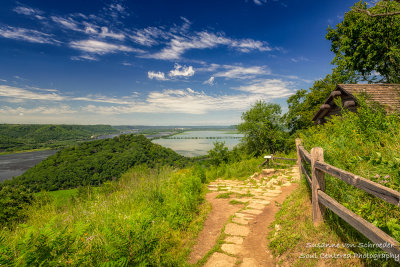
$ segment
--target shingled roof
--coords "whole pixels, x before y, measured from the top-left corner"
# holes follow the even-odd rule
[[[312,120],[315,121],[318,119],[322,118],[327,114],[328,114],[326,110],[328,106],[332,107],[334,100],[335,96],[341,95],[343,96],[347,95],[355,100],[357,99],[357,95],[365,93],[368,97],[368,100],[371,101],[377,102],[383,106],[388,112],[400,112],[400,84],[338,84],[335,89],[330,95],[327,100],[323,103],[318,111],[314,116]]]
[[[400,111],[400,84],[341,84],[337,85],[345,91],[349,93],[354,96],[358,94],[365,93],[371,98],[368,99],[377,102],[384,106],[387,111]]]

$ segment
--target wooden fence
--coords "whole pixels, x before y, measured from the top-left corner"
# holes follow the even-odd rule
[[[396,191],[364,178],[346,171],[340,169],[324,162],[323,148],[318,147],[312,148],[310,152],[306,151],[302,145],[300,139],[296,139],[297,161],[300,171],[300,175],[304,174],[312,190],[312,211],[313,221],[316,226],[323,221],[323,217],[325,213],[325,208],[328,208],[360,232],[375,244],[380,245],[382,249],[390,254],[394,255],[394,259],[399,263],[400,251],[399,242],[381,230],[358,215],[349,210],[325,193],[325,180],[324,175],[325,173],[338,178],[349,184],[354,186],[385,201],[400,207],[400,192]],[[304,166],[302,162],[308,162],[311,166],[311,175]]]

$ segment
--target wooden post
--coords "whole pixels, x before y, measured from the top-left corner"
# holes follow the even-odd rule
[[[301,167],[302,163],[300,154],[299,147],[301,144],[301,139],[297,138],[295,141],[296,143],[297,159],[297,164],[299,169],[299,173],[300,179],[302,178],[302,171]]]
[[[319,203],[318,198],[318,190],[325,191],[325,183],[324,172],[320,171],[315,168],[315,162],[318,161],[323,162],[324,160],[323,149],[319,147],[311,148],[311,159],[312,181],[312,209],[313,219],[314,225],[318,225],[323,221],[323,217],[325,213],[325,207]]]

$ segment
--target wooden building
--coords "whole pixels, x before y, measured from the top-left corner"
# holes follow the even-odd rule
[[[328,118],[333,115],[340,115],[340,108],[335,103],[334,99],[340,97],[343,107],[355,112],[357,111],[357,97],[363,94],[367,94],[367,100],[377,102],[385,108],[387,112],[400,112],[400,84],[339,84],[322,105],[312,119],[316,125],[325,123]]]

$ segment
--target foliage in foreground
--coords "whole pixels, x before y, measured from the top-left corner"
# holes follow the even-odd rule
[[[101,186],[97,192],[90,189],[82,190],[73,198],[63,206],[59,207],[51,198],[44,197],[28,210],[29,217],[25,224],[15,225],[13,230],[6,228],[0,229],[0,265],[31,266],[47,265],[94,266],[105,264],[112,266],[144,265],[157,266],[178,266],[184,263],[190,247],[190,241],[199,229],[199,205],[203,200],[203,193],[201,179],[190,169],[175,171],[168,166],[161,169],[150,169],[146,167],[137,167],[123,175],[119,182],[107,182]]]
[[[325,161],[337,167],[359,175],[400,192],[400,137],[399,133],[400,125],[400,116],[393,114],[387,117],[384,110],[377,106],[367,106],[364,101],[359,101],[360,106],[357,113],[343,111],[343,117],[333,117],[331,121],[321,126],[311,128],[300,135],[307,150],[318,146],[323,148]],[[347,208],[358,214],[396,239],[400,242],[400,208],[386,202],[353,187],[334,177],[326,176],[326,192]]]
[[[153,143],[142,135],[137,136],[133,135],[121,135],[115,138],[85,142],[73,147],[66,148],[47,158],[34,167],[30,169],[20,176],[4,182],[0,187],[6,185],[22,185],[28,188],[34,192],[45,190],[49,191],[62,189],[75,188],[79,186],[99,185],[108,180],[118,179],[123,173],[133,166],[142,164],[146,164],[150,167],[163,165],[182,166],[188,163],[188,159],[179,155],[172,150]]]
[[[268,237],[270,241],[269,246],[277,260],[278,263],[283,263],[289,266],[318,266],[322,265],[333,266],[395,266],[395,262],[391,259],[383,259],[377,260],[371,259],[360,259],[357,255],[374,255],[378,256],[383,253],[380,249],[362,248],[358,244],[372,245],[370,241],[353,231],[348,232],[351,226],[336,222],[338,217],[328,212],[329,218],[336,217],[336,221],[331,219],[318,226],[314,226],[312,221],[311,194],[308,184],[303,177],[298,188],[284,201],[280,210],[276,215],[275,220],[271,225],[272,229]],[[335,255],[339,257],[342,255],[349,255],[349,258],[342,259],[328,258]],[[352,250],[346,247],[356,245]]]

